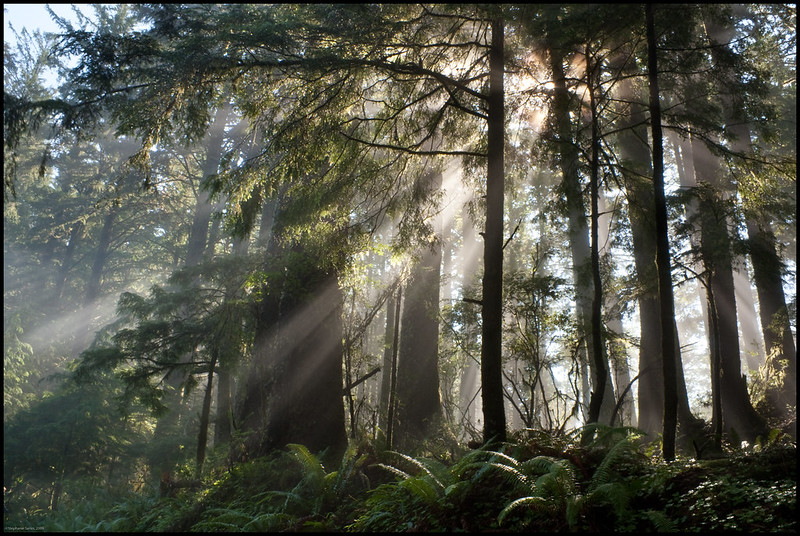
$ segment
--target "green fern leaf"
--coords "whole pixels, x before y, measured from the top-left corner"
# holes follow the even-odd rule
[[[406,479],[411,478],[411,475],[395,467],[381,463],[375,465],[389,471],[398,476],[402,479]]]
[[[618,482],[611,482],[599,485],[591,492],[586,495],[583,503],[597,505],[602,504],[611,506],[613,509],[617,518],[621,518],[625,514],[629,501],[629,496],[626,487]]]
[[[496,462],[487,462],[487,465],[499,469],[506,478],[507,482],[512,485],[517,486],[526,492],[530,492],[530,484],[527,477],[521,472],[514,467]]]
[[[525,496],[517,499],[508,504],[498,515],[498,524],[502,525],[506,517],[512,512],[521,506],[526,505],[538,505],[543,506],[547,504],[546,500],[540,497],[532,496]]]
[[[550,472],[552,466],[556,459],[548,456],[538,456],[526,461],[521,464],[521,470],[527,474],[531,475],[542,474]]]
[[[288,444],[287,447],[290,451],[295,459],[300,462],[300,463],[308,475],[321,479],[325,476],[326,472],[322,464],[317,457],[308,450],[308,448],[300,444]]]
[[[439,497],[437,490],[428,479],[417,477],[413,477],[408,479],[404,480],[399,483],[399,487],[409,490],[413,495],[420,499],[426,504],[430,505],[434,504],[438,501]]]
[[[635,447],[629,438],[626,437],[620,440],[611,447],[595,471],[591,480],[589,487],[590,493],[595,487],[610,482],[613,473],[613,469],[621,460],[629,458]]]
[[[655,510],[645,510],[644,513],[655,528],[657,532],[675,532],[675,526],[673,522],[663,511]]]
[[[393,454],[412,464],[430,477],[440,488],[444,489],[445,487],[441,480],[435,476],[433,472],[428,466],[434,464],[434,460],[422,459],[424,458],[417,459],[401,453],[393,451]],[[444,466],[438,467],[440,475],[447,473],[446,467],[442,470]]]
[[[295,522],[295,517],[282,512],[268,513],[262,514],[254,518],[242,527],[242,531],[251,532],[273,532],[281,529]]]

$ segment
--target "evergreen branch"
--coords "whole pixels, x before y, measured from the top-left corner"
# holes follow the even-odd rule
[[[506,241],[503,245],[501,249],[504,250],[505,248],[510,242],[518,231],[521,224],[522,218],[520,218],[520,219],[514,230]]]
[[[380,371],[382,367],[376,367],[370,372],[353,382],[346,385],[343,389],[343,395],[346,395],[348,391],[362,383]]]
[[[434,150],[419,150],[407,147],[391,144],[372,142],[367,141],[350,135],[340,130],[340,134],[349,140],[377,149],[385,149],[403,152],[409,154],[421,156],[461,156],[484,157],[488,156],[484,153],[473,151],[456,151]]]

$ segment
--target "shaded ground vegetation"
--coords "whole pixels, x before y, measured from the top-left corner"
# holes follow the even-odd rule
[[[668,465],[655,456],[656,445],[643,444],[634,428],[600,428],[591,444],[581,445],[577,435],[557,435],[522,430],[509,443],[467,451],[442,444],[428,444],[421,455],[411,456],[399,452],[376,449],[374,442],[351,447],[338,466],[326,466],[302,445],[292,444],[283,453],[230,465],[220,464],[201,481],[178,475],[157,489],[74,504],[60,512],[30,511],[11,501],[5,516],[5,527],[67,531],[189,531],[193,532],[272,531],[412,532],[437,531],[631,532],[686,531],[796,532],[796,446],[776,432],[767,440],[711,460],[680,458]]]

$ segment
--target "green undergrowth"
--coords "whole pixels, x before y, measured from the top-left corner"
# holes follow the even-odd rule
[[[369,443],[351,447],[338,466],[327,467],[302,445],[289,445],[286,451],[269,457],[216,468],[197,486],[179,490],[174,497],[159,497],[157,493],[131,494],[111,505],[106,502],[29,521],[52,531],[201,532],[295,532],[299,531],[352,532],[663,532],[796,532],[796,445],[775,434],[764,445],[728,452],[725,458],[705,461],[681,458],[669,464],[659,460],[635,429],[593,426],[563,436],[528,430],[515,434],[512,441],[455,454],[422,449],[413,455],[377,449]],[[587,431],[595,437],[589,443],[580,440]]]

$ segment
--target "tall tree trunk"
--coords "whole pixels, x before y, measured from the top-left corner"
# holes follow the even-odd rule
[[[196,457],[196,468],[198,475],[202,474],[206,453],[209,426],[210,422],[211,407],[213,387],[213,380],[220,352],[220,348],[216,347],[212,349],[212,354],[208,372],[201,412],[198,435]]]
[[[489,55],[490,69],[490,83],[488,103],[488,159],[486,205],[486,227],[484,235],[484,271],[482,305],[481,375],[484,422],[484,442],[501,442],[506,440],[506,424],[504,403],[502,369],[502,302],[503,272],[504,148],[504,24],[502,17],[491,21],[492,38]]]
[[[662,446],[663,456],[666,461],[674,461],[678,406],[677,369],[678,361],[675,341],[674,322],[674,302],[669,253],[668,218],[664,185],[664,171],[660,99],[658,80],[657,45],[656,40],[653,8],[653,4],[646,4],[645,9],[647,43],[648,47],[648,75],[650,120],[652,132],[653,158],[654,197],[656,222],[656,263],[658,274],[658,285],[660,305],[661,339],[661,354],[664,383],[664,408]]]
[[[118,210],[116,205],[112,205],[105,217],[104,222],[99,239],[92,268],[86,290],[85,303],[89,305],[93,304],[99,296],[103,271],[111,243],[112,232]]]
[[[209,217],[209,225],[205,247],[202,257],[203,262],[209,262],[215,257],[217,244],[220,240],[220,234],[222,230],[222,218],[218,217],[214,217],[214,214],[219,214],[225,206],[225,202],[223,201],[212,205]]]
[[[726,191],[733,189],[728,178],[719,167],[712,164],[717,161],[703,144],[701,155],[707,157],[709,161],[697,160],[695,164],[698,174],[698,182],[704,182],[711,186],[704,214],[703,238],[707,236],[714,250],[704,249],[703,253],[710,280],[710,290],[714,296],[719,321],[721,370],[722,379],[720,389],[723,421],[727,430],[734,429],[739,437],[752,441],[759,435],[765,434],[767,430],[766,422],[753,408],[747,388],[746,378],[741,372],[740,348],[738,341],[738,320],[733,268],[733,256],[730,245],[729,221],[725,211],[714,211],[714,204],[726,201]],[[707,17],[702,28],[708,32],[708,39],[717,46],[710,47],[711,61],[721,78],[723,87],[722,98],[724,102],[726,129],[737,137],[732,146],[736,150],[742,152],[750,150],[750,137],[742,95],[734,89],[741,89],[738,75],[731,66],[730,56],[733,52],[728,47],[735,35],[735,28],[731,23]],[[731,8],[742,16],[747,9],[746,5]],[[710,216],[719,214],[715,219]]]
[[[342,318],[343,295],[335,271],[318,268],[318,260],[305,252],[303,246],[294,246],[293,252],[304,266],[292,265],[281,301],[280,339],[272,351],[276,353],[273,362],[268,424],[266,430],[266,450],[281,448],[290,443],[304,444],[313,452],[326,451],[327,460],[334,460],[343,454],[347,444],[344,403],[342,395],[343,383],[342,365],[344,348],[342,342],[343,329]]]
[[[100,235],[97,242],[97,247],[88,281],[86,287],[84,324],[80,325],[73,347],[73,351],[76,356],[87,348],[92,337],[93,321],[97,313],[97,301],[100,295],[102,278],[111,245],[113,230],[118,210],[118,206],[112,203],[104,219]]]
[[[61,300],[68,276],[68,272],[72,266],[75,251],[78,243],[83,236],[85,227],[83,221],[77,221],[72,227],[70,231],[69,240],[61,266],[58,273],[55,290],[56,300]]]
[[[402,297],[402,286],[398,284],[397,296],[395,301],[394,322],[392,332],[391,355],[391,359],[389,371],[389,378],[387,420],[387,426],[386,441],[387,449],[392,449],[394,442],[394,430],[396,418],[396,403],[397,369],[399,346],[399,340]]]
[[[707,313],[709,337],[711,381],[712,389],[712,416],[713,444],[716,449],[721,449],[723,428],[721,396],[720,384],[721,380],[721,364],[722,360],[720,339],[719,316],[714,294],[708,282],[706,284],[707,308]]]
[[[197,192],[195,207],[187,245],[187,252],[184,264],[187,267],[195,266],[200,263],[207,246],[208,232],[213,206],[210,202],[208,192],[202,189]]]
[[[761,212],[745,204],[744,211],[748,237],[749,251],[759,305],[759,316],[768,366],[775,373],[782,376],[782,381],[767,390],[765,414],[775,418],[780,422],[789,423],[787,430],[796,439],[796,414],[790,407],[796,405],[796,349],[791,330],[782,277],[782,262],[777,252],[777,242],[768,218]],[[748,126],[739,122],[730,127],[736,138],[732,145],[734,150],[744,153],[751,152],[751,138]]]
[[[215,421],[214,444],[218,446],[227,443],[231,440],[234,427],[232,398],[235,375],[235,371],[241,362],[242,346],[240,338],[245,322],[244,313],[235,308],[231,312],[229,318],[225,320],[232,327],[224,329],[219,346],[221,351],[218,370],[216,414]],[[237,257],[244,258],[250,245],[250,232],[248,231],[244,237],[234,238],[232,254]],[[234,300],[234,296],[227,296],[226,301]]]
[[[613,371],[613,375],[617,400],[615,406],[616,410],[608,422],[613,427],[617,422],[621,425],[638,427],[638,423],[634,400],[631,390],[632,384],[625,343],[622,339],[611,335],[608,343],[609,349],[609,363]],[[609,333],[614,334],[623,332],[622,315],[618,312],[610,317],[607,322]]]
[[[755,297],[746,266],[742,263],[736,263],[733,268],[734,285],[739,321],[739,328],[741,332],[741,344],[746,370],[757,371],[765,362],[765,355],[763,349],[763,336],[759,328],[758,315],[756,308]]]
[[[613,379],[613,388],[608,389],[614,398],[614,409],[607,423],[612,426],[617,422],[626,425],[637,426],[637,420],[632,388],[629,365],[626,346],[622,338],[623,328],[622,312],[620,307],[618,298],[612,293],[604,293],[603,297],[606,313],[608,365]],[[599,244],[607,245],[611,243],[612,221],[611,215],[613,211],[609,209],[605,197],[598,198],[598,208],[600,212],[599,223]],[[610,246],[604,246],[600,252],[604,255],[611,255]]]
[[[251,437],[249,447],[255,456],[263,452],[263,427],[267,420],[267,409],[272,380],[271,376],[274,354],[272,347],[275,343],[280,317],[280,303],[284,285],[284,278],[279,275],[273,263],[277,263],[281,253],[281,247],[275,223],[284,202],[282,199],[265,205],[262,214],[262,225],[258,240],[265,248],[263,270],[270,274],[266,282],[261,288],[262,297],[257,305],[253,351],[236,413],[237,417],[236,421],[240,430],[255,432]],[[267,223],[270,230],[265,230]]]
[[[218,375],[216,412],[214,432],[214,445],[219,446],[231,442],[233,431],[232,397],[233,389],[233,374],[226,367],[221,367]]]
[[[634,261],[637,277],[640,336],[639,355],[638,403],[639,427],[654,438],[660,433],[663,413],[663,379],[660,360],[660,318],[656,268],[653,260],[656,255],[656,237],[654,215],[654,191],[649,179],[652,175],[651,154],[647,141],[645,106],[636,102],[642,97],[640,89],[634,85],[633,79],[627,78],[618,83],[621,100],[630,102],[630,113],[620,125],[622,129],[619,135],[619,155],[623,163],[622,175],[629,209]]]
[[[357,418],[352,384],[354,383],[353,373],[352,344],[345,346],[344,356],[345,372],[345,385],[344,393],[348,403],[348,408],[350,428],[350,438],[355,440],[357,431]],[[350,309],[348,315],[351,325],[354,324],[355,297],[356,293],[354,288],[350,295]]]
[[[204,143],[206,153],[201,169],[200,183],[196,195],[196,204],[189,235],[185,265],[191,267],[201,262],[209,241],[209,226],[214,206],[211,202],[208,191],[204,187],[204,181],[209,177],[218,173],[224,148],[225,132],[228,117],[232,109],[230,105],[223,105],[216,110],[215,117]]]
[[[721,398],[722,414],[725,430],[751,442],[766,432],[766,426],[762,419],[755,411],[750,400],[745,377],[741,371],[741,364],[731,246],[728,218],[723,199],[724,181],[717,159],[702,142],[696,142],[693,137],[692,150],[695,157],[694,163],[698,185],[702,187],[700,203],[701,255],[708,286],[707,291],[713,294],[714,310],[707,313],[716,317],[708,324],[715,326],[719,339],[711,343],[712,348],[717,345],[721,377],[719,394]]]
[[[583,409],[589,396],[589,375],[593,380],[596,392],[599,380],[598,359],[595,355],[596,344],[593,340],[593,312],[594,290],[592,267],[592,251],[578,163],[581,157],[574,139],[572,121],[570,117],[570,97],[563,65],[563,51],[556,46],[548,46],[554,89],[551,110],[555,128],[558,159],[562,174],[564,195],[567,207],[568,227],[568,237],[572,256],[573,274],[579,342],[578,354],[581,370]],[[603,389],[603,397],[597,400],[594,411],[607,422],[614,407],[613,393]],[[606,384],[610,384],[608,367],[603,372]],[[586,421],[591,422],[592,417],[587,414]],[[586,375],[587,365],[590,371]]]
[[[630,103],[629,114],[620,121],[619,146],[618,153],[623,164],[622,175],[629,209],[634,261],[639,286],[638,294],[640,333],[638,387],[638,427],[654,438],[661,432],[664,409],[664,381],[662,372],[660,331],[661,327],[660,303],[658,297],[658,273],[653,260],[656,256],[656,236],[654,190],[651,180],[653,173],[650,147],[648,143],[646,107],[644,103],[645,83],[630,77],[623,77],[618,86],[620,101]],[[679,438],[681,446],[691,450],[693,441],[702,436],[703,423],[691,414],[681,361],[677,329],[673,328],[675,334],[678,398],[678,421],[681,431]],[[621,390],[626,387],[619,382],[617,387]],[[617,61],[624,61],[628,56],[624,55]],[[683,169],[679,161],[679,175]],[[676,158],[681,155],[676,149]]]
[[[463,430],[467,432],[477,428],[482,414],[482,407],[480,397],[480,385],[479,362],[467,352],[463,352],[465,363],[462,368],[461,376],[459,382],[458,407]],[[477,253],[480,249],[480,244],[474,224],[465,204],[462,208],[462,241],[461,256],[462,290],[470,288],[477,284],[477,276],[480,271],[481,258]],[[468,337],[478,341],[477,329],[472,329]]]
[[[388,430],[388,416],[394,347],[395,311],[397,304],[396,293],[392,292],[389,296],[386,302],[386,308],[382,366],[379,409],[379,428],[385,432]]]
[[[582,369],[593,360],[591,355],[592,347],[587,341],[591,335],[591,301],[592,293],[590,271],[591,250],[578,166],[580,156],[573,139],[570,115],[570,94],[567,87],[563,64],[563,51],[551,45],[549,51],[551,70],[553,74],[554,91],[551,111],[555,125],[558,158],[561,170],[565,200],[567,207],[569,244],[572,255],[573,274],[579,342],[579,358]],[[587,389],[581,389],[584,396],[588,394]],[[582,379],[586,381],[586,374],[582,373]]]
[[[608,363],[604,350],[602,316],[603,293],[600,269],[599,238],[599,158],[600,140],[593,72],[594,66],[590,65],[590,55],[588,44],[586,50],[587,72],[587,85],[589,89],[591,116],[591,160],[590,164],[591,232],[591,268],[593,292],[591,307],[591,334],[593,363],[592,372],[592,379],[593,387],[589,405],[588,418],[588,423],[596,423],[600,421],[601,409],[607,389],[612,392],[611,383],[607,381],[609,373]],[[588,440],[593,434],[584,436]],[[610,419],[610,412],[608,417],[605,422]]]
[[[167,443],[174,428],[181,420],[180,410],[182,405],[183,386],[187,378],[186,368],[180,366],[169,371],[164,378],[164,382],[169,388],[162,403],[168,408],[167,413],[157,420],[154,437],[157,441]],[[185,261],[185,267],[193,267],[201,262],[207,245],[209,225],[212,209],[208,192],[199,186],[192,223],[188,239]],[[205,141],[205,158],[201,169],[202,173],[201,182],[209,176],[218,173],[222,155],[227,117],[231,110],[230,106],[224,106],[217,109],[214,121]],[[165,448],[165,453],[156,457],[157,470],[155,476],[160,476],[170,471],[179,458],[179,445],[173,443]],[[180,357],[181,362],[188,360],[189,355]]]
[[[783,375],[783,379],[777,388],[770,388],[767,393],[767,401],[778,418],[792,421],[789,431],[796,438],[796,417],[789,406],[796,405],[796,350],[789,322],[789,315],[784,292],[781,271],[781,260],[777,254],[776,240],[768,220],[750,212],[747,216],[747,226],[750,250],[759,304],[759,315],[770,367],[777,373]]]
[[[250,363],[246,365],[246,374],[236,398],[236,403],[233,411],[237,430],[258,431],[266,420],[264,412],[267,402],[267,364],[269,360],[269,346],[268,339],[278,320],[279,301],[281,292],[279,278],[273,277],[261,289],[263,297],[256,306],[255,339]],[[281,192],[275,199],[263,199],[258,233],[255,243],[263,252],[265,260],[262,267],[265,272],[272,272],[271,262],[279,253],[278,241],[275,235],[275,219],[285,193]],[[254,443],[260,443],[257,438]]]
[[[409,281],[406,286],[406,295],[402,313],[399,354],[397,373],[397,445],[411,445],[428,438],[441,423],[442,413],[438,364],[439,316],[439,299],[441,275],[442,253],[441,243],[437,241],[423,247],[419,261],[414,264]],[[437,191],[441,190],[442,175],[438,173],[423,180],[431,183],[425,187]]]

